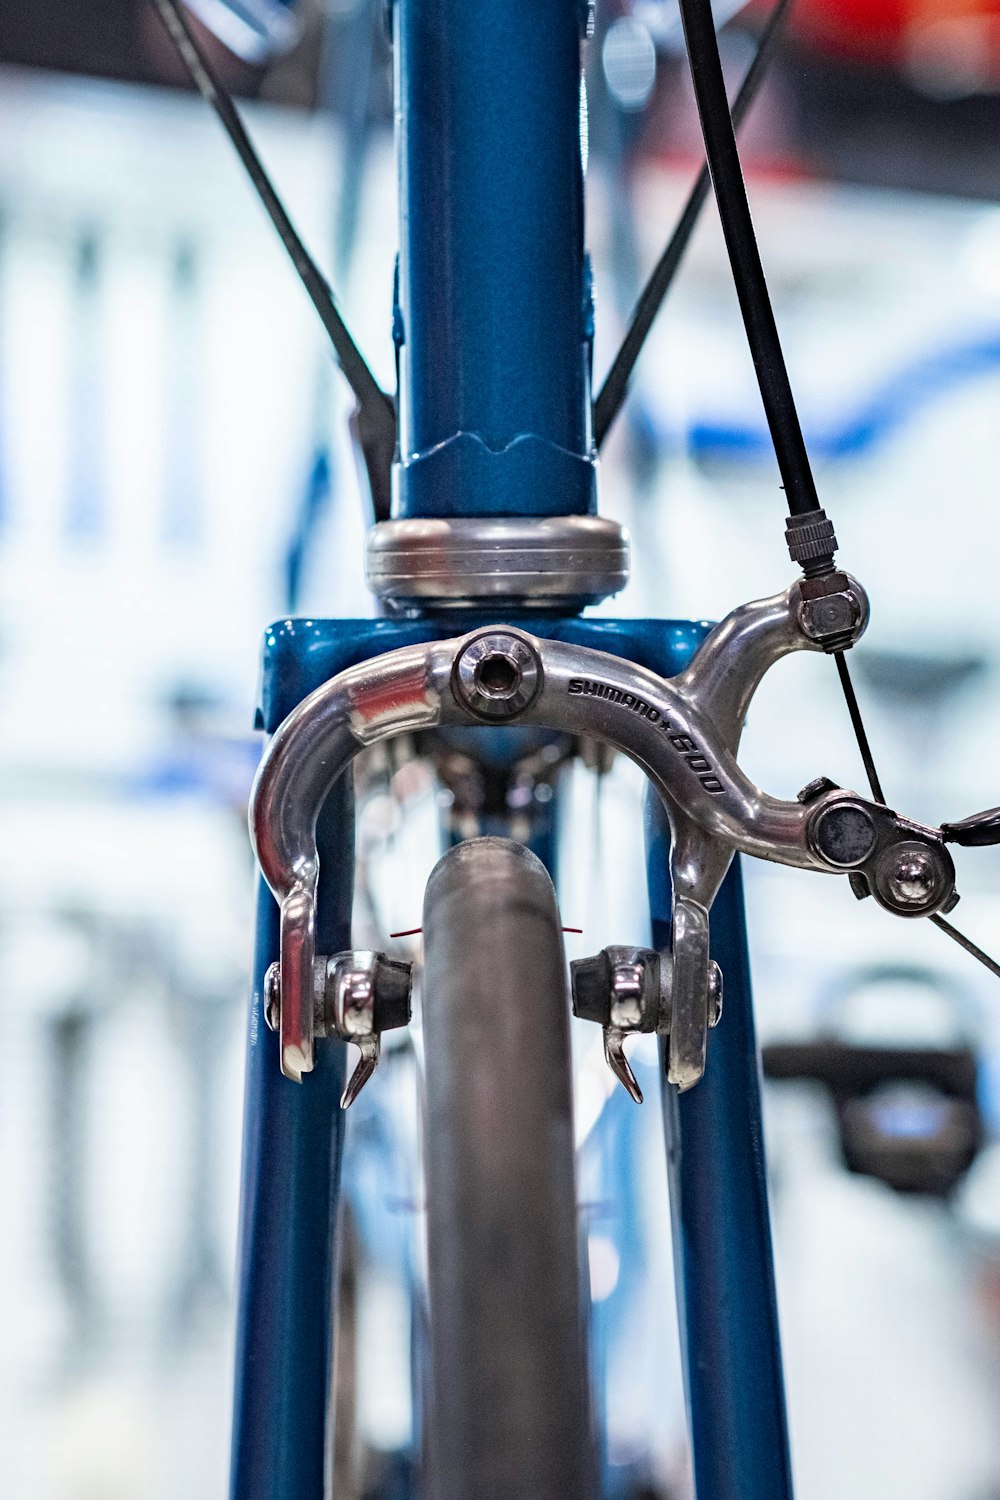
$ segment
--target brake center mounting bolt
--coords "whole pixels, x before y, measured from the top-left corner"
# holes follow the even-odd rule
[[[480,718],[493,721],[511,718],[524,711],[534,700],[541,686],[542,672],[540,659],[529,641],[509,631],[492,630],[475,637],[465,645],[456,660],[453,675],[453,688],[457,699]]]

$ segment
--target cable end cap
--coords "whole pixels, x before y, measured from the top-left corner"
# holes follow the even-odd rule
[[[786,541],[792,562],[801,567],[807,578],[819,576],[833,568],[833,561],[838,545],[833,525],[822,508],[818,508],[788,517],[785,532]]]

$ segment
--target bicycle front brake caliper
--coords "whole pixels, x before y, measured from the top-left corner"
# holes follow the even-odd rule
[[[867,596],[846,573],[821,580],[800,580],[776,596],[739,607],[709,633],[685,670],[669,680],[606,653],[564,641],[543,640],[506,624],[479,629],[463,637],[402,648],[340,673],[305,699],[276,732],[261,764],[251,801],[251,827],[262,871],[281,908],[280,968],[268,980],[279,1007],[282,1070],[297,1080],[312,1067],[314,1035],[336,1034],[362,1046],[361,1074],[345,1095],[347,1102],[374,1067],[381,1028],[378,991],[390,967],[379,955],[315,957],[315,909],[318,875],[316,820],[330,788],[360,749],[396,735],[441,726],[512,723],[561,731],[611,744],[639,763],[662,798],[671,826],[672,931],[669,952],[609,949],[576,977],[588,991],[581,1011],[603,1026],[609,1065],[635,1098],[639,1091],[624,1056],[624,1040],[635,1030],[668,1034],[668,1079],[681,1090],[692,1087],[704,1073],[708,1033],[720,1012],[721,975],[710,957],[709,911],[736,851],[805,869],[847,874],[857,895],[872,894],[884,908],[901,916],[936,916],[955,905],[954,868],[941,834],[821,779],[810,784],[795,802],[773,798],[754,785],[737,764],[737,751],[748,706],[767,669],[789,652],[842,650],[859,638],[867,622]],[[333,1012],[326,997],[334,984]]]

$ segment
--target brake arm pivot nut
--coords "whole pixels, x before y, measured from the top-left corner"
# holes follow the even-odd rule
[[[845,572],[835,571],[820,577],[802,578],[799,583],[800,600],[797,615],[798,625],[805,636],[828,653],[844,650],[855,644],[868,625],[869,607],[867,596],[859,583]]]

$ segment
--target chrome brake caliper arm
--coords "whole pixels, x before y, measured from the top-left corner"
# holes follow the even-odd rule
[[[672,831],[673,924],[670,1009],[670,1080],[689,1088],[703,1073],[710,1004],[709,909],[736,850],[805,869],[849,873],[890,910],[917,917],[948,909],[955,899],[953,865],[938,831],[923,827],[825,781],[814,782],[796,802],[773,798],[756,787],[737,765],[736,754],[748,704],[769,666],[792,650],[821,648],[806,627],[799,582],[782,594],[740,607],[711,631],[685,671],[669,681],[613,656],[498,625],[456,639],[400,649],[340,674],[305,699],[277,730],[261,763],[251,800],[251,830],[262,871],[281,908],[280,975],[281,1065],[296,1080],[312,1067],[315,997],[316,820],[330,788],[361,748],[395,735],[437,725],[521,722],[596,737],[617,747],[643,767],[665,803]],[[856,638],[867,623],[864,593],[852,582],[858,602]]]

